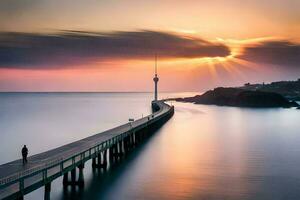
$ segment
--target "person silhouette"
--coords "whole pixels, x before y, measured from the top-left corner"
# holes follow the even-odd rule
[[[27,149],[26,145],[24,145],[22,149],[22,150],[23,164],[27,163],[28,147]]]

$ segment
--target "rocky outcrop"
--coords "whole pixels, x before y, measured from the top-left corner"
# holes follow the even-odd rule
[[[270,107],[284,107],[286,108],[291,107],[295,107],[300,106],[296,102],[287,100],[287,99],[278,93],[270,92],[254,91],[237,88],[224,88],[220,87],[206,92],[202,95],[197,95],[193,97],[179,98],[175,99],[176,101],[189,102],[200,104],[210,104],[224,106],[248,107],[263,107],[261,108]]]

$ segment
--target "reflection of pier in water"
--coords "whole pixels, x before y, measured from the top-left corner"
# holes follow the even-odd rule
[[[24,195],[29,193],[43,186],[45,187],[45,199],[50,199],[51,182],[58,177],[63,176],[63,186],[66,187],[69,185],[83,187],[84,183],[83,170],[87,161],[91,159],[93,169],[106,169],[114,162],[120,160],[123,156],[132,150],[146,138],[153,134],[155,129],[164,124],[174,113],[174,107],[166,104],[162,101],[152,101],[153,114],[147,116],[137,120],[89,137],[60,147],[46,152],[29,157],[28,164],[23,167],[22,160],[17,160],[0,166],[0,198],[17,199],[22,199]]]
[[[127,154],[117,159],[112,161],[106,168],[91,168],[86,170],[90,170],[88,174],[86,174],[84,187],[79,187],[75,186],[71,187],[63,187],[61,199],[71,200],[90,199],[102,199],[109,198],[110,189],[124,174],[127,170],[131,170],[132,165],[135,161],[140,155],[147,147],[151,146],[151,141],[148,141],[152,139],[151,135],[149,138],[145,138],[140,144],[135,146],[134,151],[131,151]],[[91,162],[88,163],[91,164]],[[57,183],[60,184],[60,182]]]

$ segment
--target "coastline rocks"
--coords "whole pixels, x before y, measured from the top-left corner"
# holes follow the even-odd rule
[[[193,97],[179,98],[175,99],[176,101],[187,102],[191,102],[197,104],[209,104],[223,106],[249,107],[259,107],[263,108],[272,107],[282,107],[287,108],[300,106],[295,102],[291,102],[281,95],[277,93],[271,92],[254,91],[241,89],[237,88],[224,88],[220,87],[206,92],[202,95],[197,95]]]

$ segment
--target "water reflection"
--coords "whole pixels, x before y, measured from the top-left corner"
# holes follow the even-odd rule
[[[300,184],[300,175],[299,170],[300,158],[295,155],[300,152],[299,141],[300,137],[297,133],[300,127],[296,120],[300,117],[299,111],[289,109],[245,109],[225,107],[208,106],[176,103],[176,114],[166,125],[162,127],[139,154],[110,186],[102,197],[106,199],[273,199],[298,199],[300,195],[298,188]]]
[[[58,179],[53,182],[51,194],[52,199],[110,199],[114,200],[149,199],[194,199],[217,200],[221,199],[240,200],[278,200],[289,199],[296,200],[300,199],[300,137],[299,133],[300,127],[300,111],[292,109],[253,109],[199,105],[195,105],[187,103],[174,103],[176,110],[175,115],[144,144],[106,171],[92,171],[91,162],[86,163],[84,171],[85,181],[85,186],[83,190],[75,189],[62,190],[62,179]],[[150,99],[152,95],[124,97],[129,101],[135,99],[140,107],[149,105],[145,103]],[[26,196],[26,199],[40,199],[43,195],[43,188]],[[92,122],[96,124],[98,116],[96,113],[101,110],[100,104],[94,113]],[[96,108],[98,97],[93,97],[91,101]],[[128,113],[132,107],[127,107],[127,103],[122,103],[129,109],[121,112]],[[111,96],[113,102],[121,101],[119,96],[117,101]],[[75,104],[79,107],[80,103],[73,99]],[[88,119],[83,126],[88,126]],[[125,114],[120,115],[125,119]],[[85,111],[80,109],[76,112]]]

